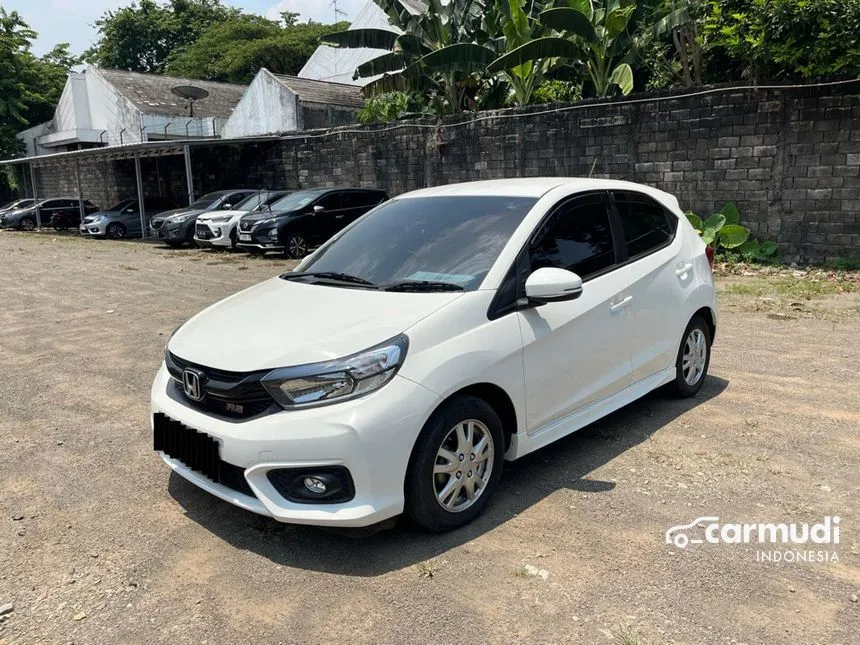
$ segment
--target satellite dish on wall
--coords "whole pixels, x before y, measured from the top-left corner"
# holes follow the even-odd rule
[[[171,88],[171,92],[175,95],[188,101],[191,118],[194,116],[193,107],[195,101],[207,98],[210,95],[208,91],[200,87],[189,85],[182,85]]]

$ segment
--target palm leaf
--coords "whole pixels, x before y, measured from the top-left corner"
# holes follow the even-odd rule
[[[579,58],[580,48],[573,42],[565,38],[555,37],[545,37],[530,41],[498,58],[487,67],[487,72],[494,73],[515,68],[530,61],[548,58],[558,58],[575,59]]]
[[[497,57],[494,51],[486,47],[472,43],[458,43],[432,52],[419,59],[416,63],[422,65],[427,69],[432,70],[444,69],[471,72],[483,72]]]
[[[349,48],[368,48],[388,50],[392,50],[400,35],[391,31],[380,29],[355,29],[330,34],[322,37],[320,43],[334,47]]]
[[[401,70],[406,67],[406,60],[403,55],[396,53],[386,53],[375,58],[361,65],[356,69],[353,77],[354,79],[371,77],[377,75]]]
[[[575,9],[562,7],[547,10],[539,14],[539,20],[543,25],[556,30],[564,32],[570,32],[580,36],[588,41],[593,42],[597,40],[597,35],[591,22],[587,16],[581,12]]]
[[[634,85],[634,81],[632,69],[630,65],[626,63],[622,63],[615,68],[609,79],[610,84],[615,84],[619,86],[623,95],[629,94],[633,89]]]

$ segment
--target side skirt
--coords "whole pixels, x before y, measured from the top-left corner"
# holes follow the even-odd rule
[[[541,448],[598,420],[644,396],[653,390],[670,382],[675,379],[675,369],[674,365],[628,386],[616,393],[593,403],[569,415],[540,428],[530,435],[524,432],[514,435],[505,456],[506,460],[514,460]]]

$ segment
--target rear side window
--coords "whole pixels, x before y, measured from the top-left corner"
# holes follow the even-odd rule
[[[602,271],[614,265],[616,261],[607,202],[603,196],[591,196],[571,201],[561,205],[541,229],[530,249],[531,270],[547,267],[562,268],[576,273],[583,279]]]
[[[322,206],[326,211],[339,210],[341,207],[341,197],[340,193],[332,193],[322,197],[315,205]]]
[[[371,192],[355,191],[353,192],[346,192],[342,194],[341,199],[341,209],[362,208],[366,208],[377,205],[381,200],[380,194]]]
[[[617,209],[621,223],[627,249],[628,258],[632,259],[649,253],[665,245],[673,238],[677,224],[677,219],[667,213],[664,207],[646,196],[633,193],[616,193],[615,197]]]

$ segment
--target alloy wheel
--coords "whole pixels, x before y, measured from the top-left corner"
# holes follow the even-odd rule
[[[32,219],[28,218],[23,218],[20,223],[20,228],[25,231],[31,231],[36,228],[35,223]]]
[[[291,258],[303,258],[307,253],[308,248],[306,240],[300,235],[293,234],[289,237],[288,244],[288,251]]]
[[[459,423],[447,433],[440,446],[435,459],[433,471],[433,485],[437,501],[447,512],[460,512],[469,508],[480,498],[490,479],[492,473],[495,451],[493,437],[488,427],[479,420],[469,419]]]
[[[685,342],[681,368],[685,382],[691,386],[696,385],[702,377],[707,360],[707,342],[702,329],[694,328],[690,332]]]

